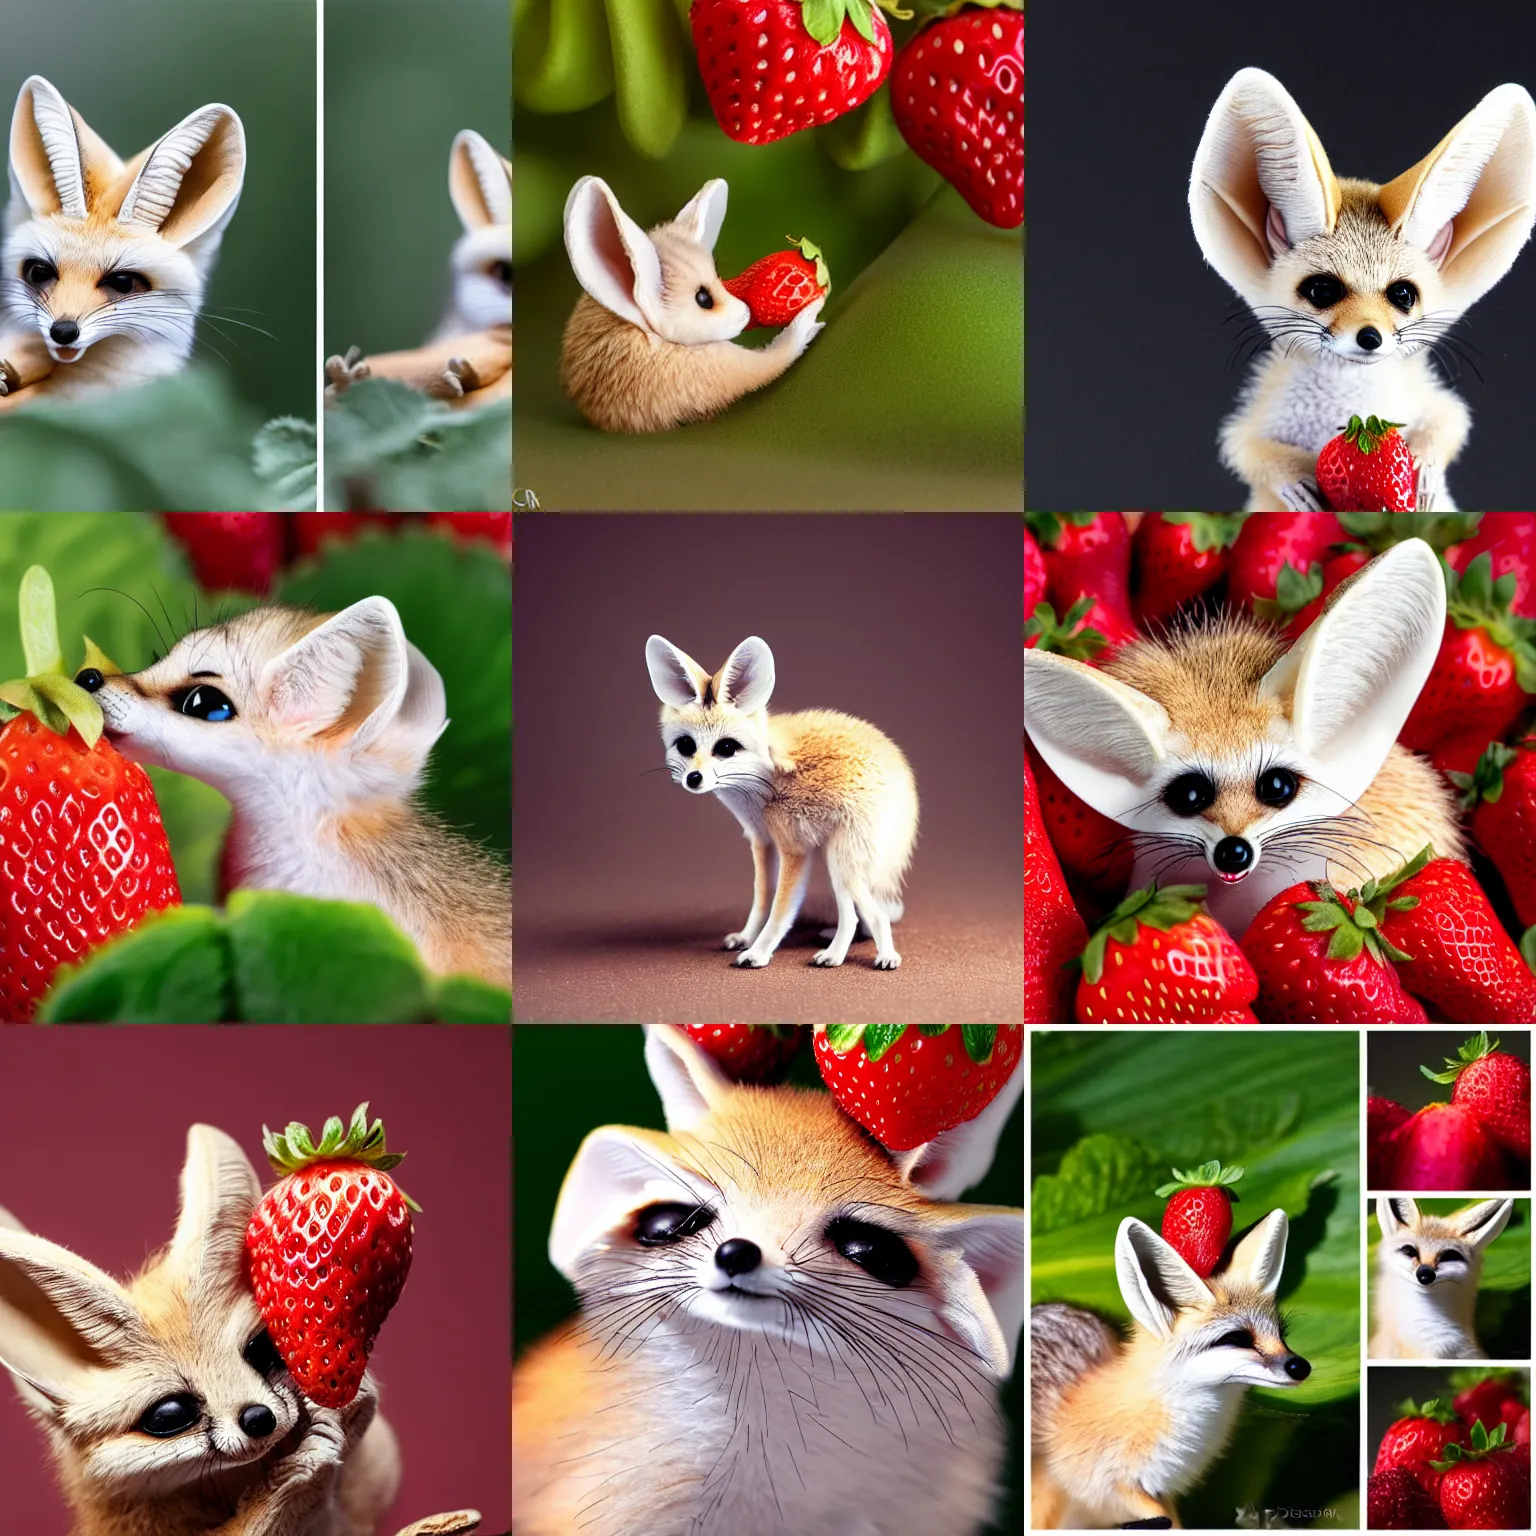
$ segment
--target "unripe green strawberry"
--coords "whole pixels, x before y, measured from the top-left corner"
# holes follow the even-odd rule
[[[1232,1232],[1231,1204],[1239,1198],[1232,1189],[1245,1173],[1242,1166],[1224,1167],[1214,1159],[1187,1173],[1173,1168],[1173,1181],[1157,1188],[1156,1194],[1167,1201],[1161,1224],[1162,1236],[1203,1279],[1212,1275],[1220,1260]]]

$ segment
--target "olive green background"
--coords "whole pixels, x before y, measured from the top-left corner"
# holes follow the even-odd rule
[[[644,1066],[642,1030],[637,1026],[522,1025],[513,1030],[514,1353],[521,1351],[576,1309],[575,1292],[548,1262],[547,1238],[561,1182],[583,1138],[594,1129],[610,1122],[665,1129],[660,1103]],[[993,1170],[964,1197],[972,1202],[1023,1206],[1023,1105],[1019,1103],[1004,1130]],[[1009,1498],[994,1532],[1016,1532],[1022,1528],[1022,1353],[1002,1396],[1010,1427],[1010,1457],[1006,1477]],[[808,1040],[792,1067],[789,1081],[806,1087],[820,1084]]]

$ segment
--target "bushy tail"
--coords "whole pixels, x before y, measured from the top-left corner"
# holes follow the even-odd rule
[[[1054,1421],[1056,1407],[1069,1388],[1087,1372],[1109,1362],[1118,1351],[1120,1339],[1111,1326],[1091,1312],[1062,1303],[1048,1303],[1032,1307],[1030,1322],[1030,1365],[1032,1436],[1037,1444]]]

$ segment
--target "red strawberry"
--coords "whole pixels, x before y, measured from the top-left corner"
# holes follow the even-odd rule
[[[1284,627],[1289,638],[1299,637],[1321,613],[1336,589],[1370,561],[1370,553],[1353,550],[1331,556],[1321,565],[1314,561],[1306,573],[1299,573],[1287,563],[1277,577],[1276,597],[1255,599],[1254,610],[1258,616]]]
[[[1527,1407],[1520,1415],[1515,1424],[1513,1432],[1514,1443],[1518,1446],[1529,1447],[1530,1441],[1530,1411]]]
[[[1445,737],[1428,752],[1433,766],[1459,784],[1458,774],[1470,777],[1475,773],[1482,754],[1493,744],[1486,729],[1476,727],[1467,732]]]
[[[891,103],[896,126],[916,155],[942,175],[984,221],[1003,229],[1018,228],[1024,220],[1024,22],[1021,0],[981,0],[918,31],[896,57],[892,79]]]
[[[1157,1197],[1167,1200],[1161,1224],[1161,1235],[1202,1278],[1212,1275],[1233,1231],[1231,1204],[1239,1198],[1232,1189],[1245,1173],[1242,1166],[1224,1167],[1217,1161],[1210,1161],[1187,1173],[1173,1168],[1174,1181],[1156,1188]]]
[[[890,1150],[901,1151],[920,1146],[949,1129],[975,1118],[998,1094],[1020,1061],[1023,1032],[1021,1026],[967,1025],[817,1025],[812,1040],[820,1073],[840,1107]]]
[[[88,950],[133,927],[146,913],[181,903],[179,887],[154,790],[144,768],[123,758],[103,735],[102,711],[90,692],[66,675],[58,641],[52,580],[40,566],[32,566],[22,577],[19,608],[28,676],[0,688],[0,1022],[27,1022],[62,963],[79,961]],[[87,637],[85,665],[96,673],[116,670]]]
[[[1043,555],[1032,534],[1026,529],[1024,537],[1024,616],[1026,620],[1032,615],[1037,605],[1045,600],[1046,588],[1046,570]]]
[[[1405,992],[1390,962],[1395,952],[1383,942],[1374,925],[1356,918],[1352,899],[1340,896],[1327,882],[1300,882],[1277,894],[1255,917],[1240,941],[1257,975],[1260,987],[1256,1008],[1263,1021],[1281,1023],[1427,1022],[1423,1008]]]
[[[488,544],[510,561],[513,548],[513,515],[511,511],[497,512],[436,512],[427,514],[426,522],[432,526],[447,528],[461,541]]]
[[[1419,1110],[1387,1138],[1385,1153],[1399,1188],[1414,1191],[1453,1191],[1508,1188],[1510,1179],[1503,1154],[1470,1111],[1457,1104],[1433,1103]]]
[[[1510,607],[1517,614],[1536,616],[1536,512],[1490,512],[1484,514],[1474,532],[1463,541],[1446,550],[1446,559],[1459,572],[1474,558],[1485,551],[1492,556],[1491,576],[1496,580],[1506,574],[1513,574],[1516,580]]]
[[[1024,823],[1023,844],[1024,892],[1024,1021],[1031,1023],[1070,1023],[1074,979],[1067,967],[1080,953],[1088,934],[1074,903],[1042,821],[1034,778],[1027,758],[1023,770]]]
[[[1129,595],[1131,540],[1123,513],[1026,513],[1027,523],[1035,532],[1044,553],[1048,579],[1047,594],[1058,611],[1068,611],[1085,596],[1093,601],[1086,618],[1115,645],[1136,635]]]
[[[1396,1467],[1369,1476],[1367,1492],[1367,1529],[1433,1530],[1447,1528],[1436,1500],[1426,1493],[1413,1473],[1406,1468]]]
[[[1417,467],[1398,430],[1401,424],[1369,416],[1363,420],[1353,414],[1341,433],[1324,445],[1318,456],[1316,478],[1323,497],[1334,511],[1362,511],[1413,512],[1417,505]]]
[[[1130,839],[1122,826],[1094,810],[1069,790],[1031,747],[1027,753],[1038,784],[1042,821],[1064,869],[1081,879],[1097,894],[1118,898],[1125,893],[1134,861]]]
[[[1391,1190],[1399,1187],[1394,1161],[1389,1153],[1390,1139],[1393,1132],[1410,1118],[1410,1113],[1401,1103],[1372,1095],[1367,1100],[1367,1138],[1368,1188],[1374,1190]]]
[[[1089,939],[1082,956],[1083,973],[1076,994],[1076,1018],[1079,1023],[1253,1022],[1250,1006],[1259,990],[1253,970],[1239,946],[1201,905],[1207,889],[1201,885],[1159,887],[1155,882],[1127,897]]]
[[[1213,587],[1225,572],[1229,550],[1242,528],[1243,514],[1199,513],[1150,514],[1142,520],[1133,539],[1139,580],[1137,611],[1142,622],[1167,620],[1182,605]]]
[[[1059,621],[1052,603],[1038,603],[1024,625],[1025,648],[1035,648],[1097,665],[1110,657],[1118,646],[1138,636],[1128,619],[1086,595],[1076,600]]]
[[[303,1392],[321,1407],[344,1407],[357,1396],[377,1334],[405,1285],[412,1258],[412,1210],[419,1210],[388,1174],[405,1156],[387,1151],[382,1121],[369,1122],[364,1102],[346,1127],[337,1116],[326,1120],[318,1146],[305,1125],[293,1121],[280,1136],[263,1127],[263,1145],[280,1179],[258,1202],[247,1229],[246,1244],[253,1290],[273,1343]]]
[[[693,0],[689,15],[698,64],[707,95],[719,125],[731,140],[759,146],[832,120],[853,109],[875,93],[891,68],[893,47],[889,28],[876,3],[892,8],[887,0]]]
[[[1490,743],[1470,773],[1450,772],[1451,780],[1463,790],[1462,809],[1472,811],[1471,830],[1483,852],[1492,860],[1505,882],[1522,928],[1536,923],[1536,736],[1514,746]]]
[[[1380,1442],[1373,1470],[1378,1473],[1397,1468],[1408,1470],[1428,1494],[1437,1497],[1442,1474],[1430,1465],[1441,1459],[1449,1445],[1464,1443],[1468,1433],[1455,1414],[1450,1404],[1442,1399],[1432,1399],[1419,1406],[1409,1399],[1399,1406],[1401,1416],[1387,1429]]]
[[[754,262],[737,277],[723,280],[723,287],[747,304],[751,314],[751,321],[747,329],[784,326],[802,309],[829,292],[831,278],[821,250],[808,239],[788,237],[796,248],[773,253]]]
[[[406,515],[374,512],[305,512],[288,515],[286,521],[291,531],[291,541],[295,557],[317,553],[326,541],[350,541],[362,527],[368,524],[380,525],[394,529],[406,521]]]
[[[1457,860],[1433,857],[1428,846],[1383,882],[1369,882],[1360,895],[1380,926],[1381,940],[1402,952],[1400,972],[1403,982],[1415,995],[1433,1001],[1447,1018],[1468,1023],[1522,1023],[1536,1018],[1536,978],[1498,920],[1470,868]]]
[[[240,590],[264,596],[283,561],[287,528],[291,515],[269,512],[169,512],[163,514],[166,524],[187,552],[199,584],[210,590]]]
[[[1457,1058],[1446,1058],[1445,1071],[1433,1072],[1426,1066],[1420,1070],[1428,1080],[1442,1084],[1454,1083],[1452,1103],[1463,1106],[1476,1116],[1485,1131],[1506,1150],[1529,1159],[1531,1152],[1531,1075],[1528,1063],[1514,1055],[1498,1050],[1499,1040],[1490,1041],[1485,1030],[1461,1044]]]
[[[776,1083],[782,1080],[802,1043],[805,1031],[798,1025],[694,1024],[681,1026],[720,1066],[727,1076],[738,1082],[754,1084]]]
[[[1507,1428],[1502,1424],[1490,1433],[1480,1422],[1473,1425],[1467,1443],[1447,1445],[1444,1456],[1431,1464],[1442,1475],[1439,1493],[1440,1507],[1450,1529],[1528,1530],[1531,1521],[1529,1466],[1507,1442]]]
[[[1523,1418],[1528,1423],[1528,1410],[1515,1379],[1505,1375],[1490,1375],[1463,1390],[1454,1399],[1453,1406],[1459,1418],[1468,1426],[1480,1421],[1491,1431],[1501,1423],[1506,1425],[1514,1441],[1519,1442],[1519,1426]]]
[[[1459,577],[1447,567],[1448,615],[1442,644],[1429,677],[1400,734],[1399,742],[1413,750],[1428,750],[1447,737],[1479,729],[1491,740],[1501,738],[1522,714],[1536,690],[1536,620],[1509,611],[1517,578],[1510,572],[1493,582],[1490,576],[1491,557],[1485,553],[1473,559]]]
[[[1345,539],[1339,521],[1331,514],[1305,513],[1269,513],[1247,519],[1234,543],[1228,562],[1228,600],[1234,608],[1250,607],[1258,598],[1275,599],[1280,572],[1287,563],[1300,574],[1309,571],[1313,563],[1322,561],[1329,546]]]

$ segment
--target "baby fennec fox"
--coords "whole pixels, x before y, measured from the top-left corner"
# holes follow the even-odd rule
[[[469,973],[501,986],[511,985],[509,878],[495,859],[436,820],[414,800],[432,747],[448,724],[442,678],[407,638],[393,603],[376,595],[330,616],[272,604],[182,637],[164,659],[132,675],[83,672],[75,680],[96,693],[108,736],[126,757],[193,775],[221,791],[234,807],[223,863],[226,884],[374,904],[415,940],[428,964],[441,974]]]
[[[244,1238],[261,1186],[238,1143],[210,1125],[194,1125],[189,1132],[178,1223],[171,1241],[132,1279],[121,1283],[79,1256],[27,1231],[0,1210],[0,1361],[45,1434],[72,1517],[71,1536],[372,1536],[400,1485],[400,1455],[394,1433],[377,1411],[377,1392],[370,1376],[347,1409],[320,1409],[298,1390],[264,1328],[247,1275]],[[400,1536],[473,1531],[479,1517],[468,1511],[415,1524]]]
[[[1232,1435],[1247,1386],[1290,1388],[1310,1375],[1310,1363],[1290,1350],[1275,1299],[1284,1265],[1289,1224],[1285,1212],[1276,1208],[1246,1234],[1210,1279],[1202,1279],[1160,1235],[1133,1217],[1121,1222],[1114,1253],[1121,1296],[1136,1325],[1128,1343],[1096,1314],[1060,1302],[1035,1306],[1031,1313],[1032,1510],[1035,1529],[1114,1527],[1129,1522],[1177,1523],[1174,1500],[1195,1485]]]
[[[876,942],[875,968],[891,970],[902,963],[892,941],[891,926],[904,912],[899,892],[917,831],[918,801],[912,772],[901,750],[876,726],[837,711],[817,710],[768,717],[767,706],[776,679],[772,652],[756,635],[741,642],[714,677],[665,638],[653,634],[646,643],[646,659],[654,690],[662,703],[661,729],[672,778],[692,794],[714,793],[739,821],[754,853],[754,895],[745,928],[725,936],[725,949],[740,950],[737,966],[764,967],[789,931],[803,898],[813,853],[823,850],[838,909],[830,944],[811,958],[816,966],[841,966],[861,921]]]
[[[993,1514],[1005,1440],[994,1387],[1012,1372],[1023,1309],[1023,1211],[949,1202],[983,1175],[1022,1084],[1022,1070],[978,1118],[908,1153],[886,1153],[819,1090],[735,1086],[680,1029],[651,1026],[645,1060],[662,1099],[669,1133],[610,1125],[588,1135],[564,1181],[549,1238],[550,1261],[581,1293],[582,1315],[528,1353],[513,1373],[514,1527],[521,1536],[681,1536],[729,1531],[761,1536],[974,1536]]]

